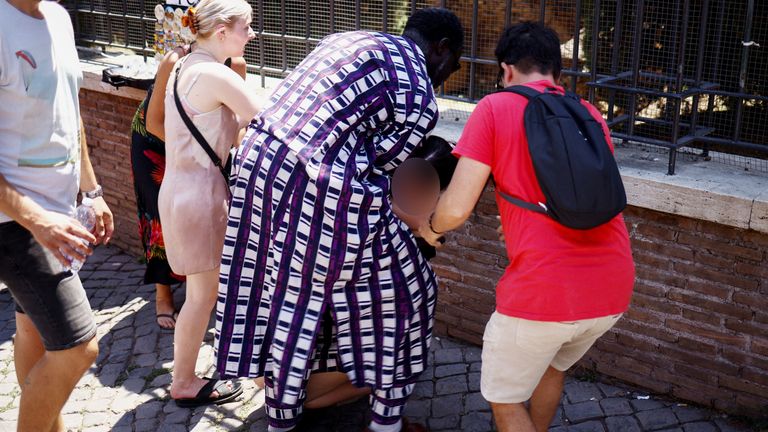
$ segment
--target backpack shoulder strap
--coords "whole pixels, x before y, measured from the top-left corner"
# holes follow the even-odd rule
[[[537,205],[528,202],[511,196],[497,189],[497,191],[501,197],[512,204],[534,212],[544,214],[548,214],[546,208],[543,204]]]
[[[508,92],[518,94],[527,98],[527,99],[531,99],[539,95],[544,94],[525,85],[516,85],[514,86],[507,87],[501,90],[503,92]]]

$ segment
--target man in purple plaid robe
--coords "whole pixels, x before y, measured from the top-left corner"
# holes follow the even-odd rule
[[[330,35],[275,89],[269,104],[249,127],[235,162],[235,182],[222,261],[216,328],[217,369],[225,377],[265,377],[269,432],[293,430],[298,422],[306,396],[306,384],[312,371],[342,371],[355,386],[371,388],[372,419],[370,431],[419,430],[403,426],[402,409],[428,359],[437,286],[434,273],[419,251],[412,232],[392,211],[389,180],[394,170],[434,128],[438,116],[434,89],[458,69],[464,34],[457,16],[444,9],[432,8],[418,11],[407,22],[403,36],[361,31]]]

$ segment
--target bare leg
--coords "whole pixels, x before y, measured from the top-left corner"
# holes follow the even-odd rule
[[[172,316],[175,314],[175,310],[171,288],[169,285],[160,284],[156,284],[156,315],[158,315],[157,322],[160,327],[167,329],[172,329],[175,327],[175,323],[173,319],[166,317],[159,317],[159,315],[167,315]]]
[[[553,367],[549,366],[536,388],[530,400],[530,405],[529,410],[531,419],[535,427],[537,432],[546,432],[551,424],[562,396],[564,381],[564,372],[559,371]]]
[[[186,299],[182,307],[177,320],[174,335],[174,366],[172,376],[171,395],[174,399],[195,397],[200,390],[207,382],[195,375],[195,367],[200,348],[207,328],[211,312],[216,301],[219,269],[217,268],[210,271],[188,275],[187,280]]]
[[[492,412],[499,432],[536,432],[535,427],[525,407],[522,403],[506,404],[491,403]]]
[[[307,384],[307,395],[304,407],[310,409],[322,408],[349,401],[370,394],[370,389],[366,387],[361,388],[354,386],[346,375],[340,372],[326,372],[311,374]]]
[[[95,337],[89,341],[67,350],[55,351],[45,351],[42,347],[41,337],[27,315],[16,313],[17,332],[14,349],[14,355],[17,377],[20,381],[21,395],[17,430],[21,432],[32,431],[64,431],[63,423],[61,419],[60,412],[78,381],[95,360],[98,353],[98,345]]]

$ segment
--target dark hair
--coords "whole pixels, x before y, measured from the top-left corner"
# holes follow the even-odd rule
[[[449,48],[455,52],[459,50],[463,47],[464,37],[464,30],[458,17],[452,12],[444,8],[424,8],[413,13],[408,20],[403,31],[404,36],[410,33],[417,33],[428,42],[438,42],[444,38],[449,39]]]
[[[507,27],[503,32],[496,47],[495,54],[500,65],[504,63],[513,65],[523,73],[530,73],[536,69],[539,73],[546,74],[552,73],[555,79],[559,78],[562,66],[560,43],[557,33],[549,27],[537,22],[526,21]]]
[[[458,160],[452,153],[454,146],[439,136],[431,135],[420,143],[413,151],[409,157],[424,159],[434,167],[438,175],[440,183],[440,189],[444,190],[449,184],[456,168]]]

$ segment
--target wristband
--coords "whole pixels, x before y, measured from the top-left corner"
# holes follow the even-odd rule
[[[83,196],[92,199],[94,199],[98,197],[103,197],[103,189],[101,185],[97,185],[95,189],[91,191],[83,192],[81,192]]]
[[[429,222],[428,220],[430,230],[435,234],[440,235],[445,233],[435,230],[432,223],[432,219],[434,215],[434,212],[429,218]]]

